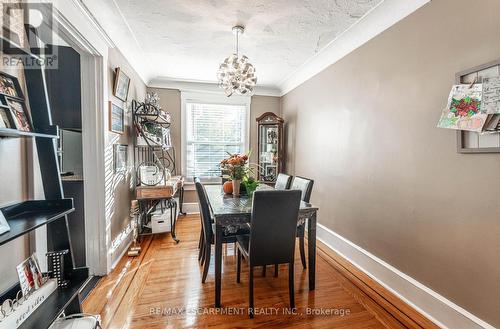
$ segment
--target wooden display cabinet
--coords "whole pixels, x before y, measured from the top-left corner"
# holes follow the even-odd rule
[[[279,173],[284,171],[284,135],[283,131],[284,121],[282,118],[271,112],[267,112],[256,119],[258,127],[258,180],[265,183],[271,184],[275,182],[278,174]]]

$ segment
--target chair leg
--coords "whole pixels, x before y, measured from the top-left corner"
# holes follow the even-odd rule
[[[274,277],[278,277],[279,267],[279,265],[277,264],[275,264],[275,268]]]
[[[239,249],[237,249],[237,278],[237,283],[240,283],[241,264],[241,253]]]
[[[207,245],[205,247],[205,257],[203,274],[202,279],[202,283],[205,283],[207,277],[208,271],[210,265],[211,251],[211,246]]]
[[[290,307],[291,309],[295,308],[294,289],[294,265],[293,263],[289,263],[288,265],[289,269],[289,291],[290,303]]]
[[[265,264],[262,269],[262,276],[265,277],[266,275],[266,270],[267,266]]]
[[[249,267],[249,316],[250,318],[254,318],[254,297],[253,292],[254,294],[253,283],[253,267],[251,264]]]
[[[205,261],[206,251],[206,244],[204,243],[202,247],[201,265],[203,265]]]
[[[302,234],[299,237],[299,245],[301,260],[303,268],[306,269],[307,267],[306,263],[305,250],[304,232],[302,230]]]
[[[199,249],[198,261],[200,261],[203,255],[204,240],[203,231],[200,236],[199,245],[198,247]]]

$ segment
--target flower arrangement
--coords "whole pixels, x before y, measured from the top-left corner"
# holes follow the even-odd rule
[[[220,163],[220,168],[228,173],[229,178],[233,181],[233,195],[238,196],[240,189],[240,183],[242,183],[242,186],[248,195],[250,195],[257,189],[258,183],[252,176],[251,178],[252,170],[248,162],[249,158],[250,152],[246,154],[232,154],[228,153],[230,157],[223,159]]]
[[[247,162],[249,158],[248,154],[241,155],[239,154],[232,154],[228,153],[230,158],[223,159],[220,163],[221,169],[227,171],[229,175],[232,180],[242,180],[246,175],[249,169],[248,170]]]

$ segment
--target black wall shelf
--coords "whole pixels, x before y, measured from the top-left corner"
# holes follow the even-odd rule
[[[47,224],[57,219],[74,211],[73,203],[73,199],[61,199],[59,200],[31,200],[4,207],[0,209],[7,220],[11,229],[11,230],[0,235],[0,246],[39,227]]]
[[[69,250],[64,256],[64,266],[65,278],[68,282],[68,287],[60,288],[52,294],[21,324],[19,328],[49,328],[52,323],[63,312],[67,315],[82,313],[80,293],[90,279],[88,268],[84,267],[75,267],[69,220],[66,215],[74,211],[73,199],[65,198],[58,163],[56,146],[53,139],[59,138],[58,129],[52,119],[46,81],[46,69],[41,66],[34,65],[29,67],[24,67],[24,74],[26,85],[26,94],[29,99],[32,124],[35,132],[25,132],[14,129],[0,128],[0,137],[34,137],[37,152],[44,195],[49,200],[31,200],[8,206],[4,206],[0,209],[10,225],[10,231],[0,235],[0,246],[37,228],[46,225],[47,229],[47,251]],[[4,45],[1,53],[26,56],[35,63],[41,58],[29,50],[23,49],[0,34],[0,45]],[[18,283],[0,295],[0,303],[7,298],[13,298],[20,288]],[[42,37],[52,35],[53,31],[42,25],[46,33],[37,34],[46,45],[51,41]],[[60,88],[59,93],[64,93],[69,89],[70,82]],[[33,28],[27,25],[26,28]]]

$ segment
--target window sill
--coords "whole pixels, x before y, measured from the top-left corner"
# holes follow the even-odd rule
[[[187,191],[192,191],[196,190],[195,185],[196,184],[192,181],[185,181],[184,184],[184,190]],[[201,181],[202,184],[207,186],[208,185],[221,185],[221,183],[219,182],[207,182]]]

